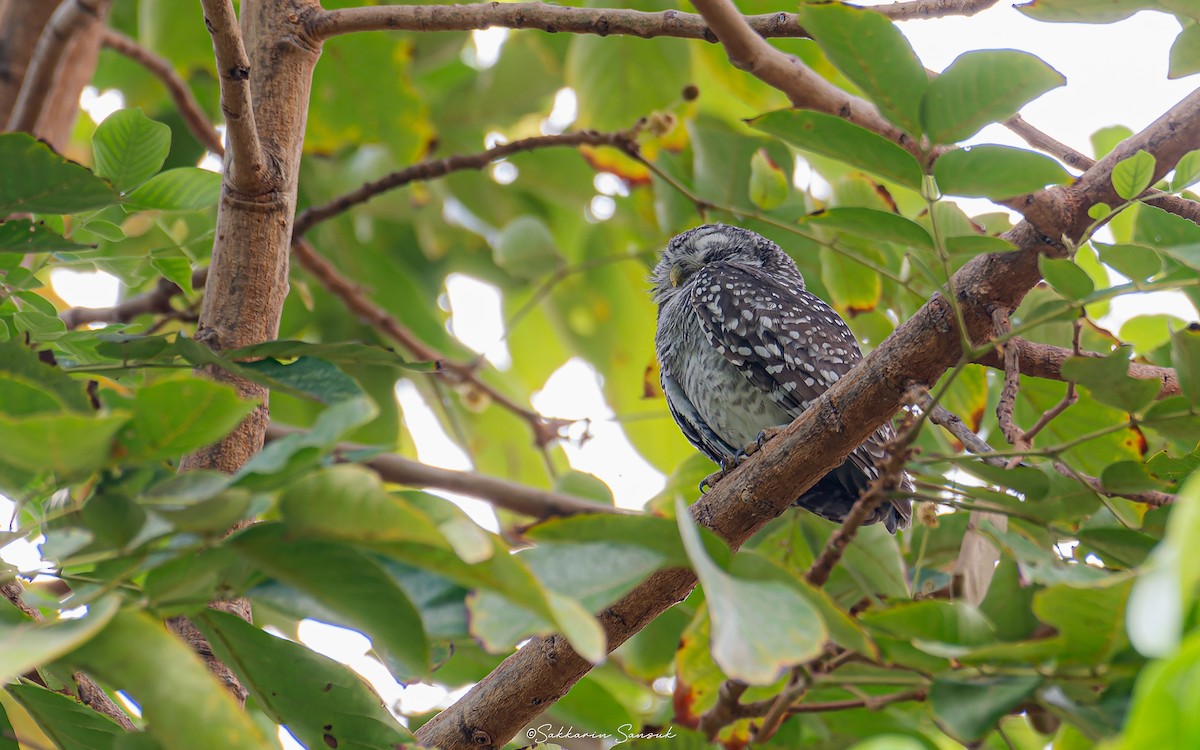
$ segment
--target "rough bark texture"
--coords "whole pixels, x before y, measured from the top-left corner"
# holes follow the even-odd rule
[[[26,0],[8,0],[0,9],[0,117],[6,121],[18,97],[33,52],[42,31],[58,4],[52,0],[43,0],[39,2],[30,2]]]
[[[296,203],[297,183],[313,70],[320,53],[320,44],[308,38],[299,19],[320,9],[316,2],[302,1],[242,0],[240,27],[249,65],[220,70],[223,88],[249,81],[254,128],[230,128],[230,139],[253,138],[258,142],[252,147],[234,142],[227,151],[212,259],[207,279],[197,338],[218,351],[276,339],[288,286],[288,258]],[[234,385],[243,396],[261,403],[228,437],[185,458],[180,469],[215,469],[231,474],[261,449],[269,417],[266,388],[215,370],[208,376]],[[232,672],[212,655],[210,646],[189,620],[177,618],[169,622],[170,628],[200,654],[208,667],[237,699],[244,701],[246,693]],[[249,176],[234,163],[235,154],[262,153],[265,163]],[[213,605],[250,621],[249,601],[245,599]],[[206,19],[219,45],[237,37],[235,27],[214,28],[206,6]],[[226,5],[224,19],[232,24],[232,12]]]
[[[234,147],[226,155],[226,176],[219,205],[215,243],[196,337],[217,351],[275,339],[288,287],[288,259],[296,202],[297,180],[313,70],[320,53],[320,45],[307,36],[299,19],[319,9],[317,3],[298,0],[280,3],[263,0],[244,0],[241,6],[241,25],[249,63],[249,79],[259,140],[267,163],[263,178],[244,185],[230,179]],[[184,469],[205,468],[234,472],[262,447],[268,417],[266,389],[219,372],[210,374],[216,379],[232,382],[243,395],[263,403],[233,433],[212,446],[186,458]],[[243,75],[239,72],[221,71],[222,77]]]
[[[767,523],[788,509],[792,499],[842,462],[849,453],[900,407],[902,398],[913,385],[929,385],[963,356],[955,313],[944,296],[936,295],[798,419],[693,505],[693,516],[736,549]],[[1051,237],[1078,238],[1090,222],[1086,209],[1097,202],[1118,203],[1110,178],[1113,165],[1143,148],[1156,156],[1155,180],[1169,171],[1183,154],[1200,145],[1200,92],[1195,92],[1140,134],[1125,141],[1069,188],[1051,190],[1030,198],[1030,214],[1037,217],[1037,230],[1026,220],[1006,236],[1020,249],[1014,253],[978,256],[957,272],[952,280],[970,341],[988,341],[993,331],[992,312],[998,308],[1012,310],[1039,280],[1038,253],[1062,249],[1048,243]],[[558,635],[530,640],[462,698],[421,728],[417,735],[424,743],[449,750],[501,747],[532,718],[562,696],[592,667]],[[656,574],[600,616],[612,649],[689,593],[696,581],[691,571],[668,570]]]

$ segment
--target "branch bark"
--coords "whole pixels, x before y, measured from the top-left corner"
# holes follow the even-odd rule
[[[311,32],[318,40],[349,33],[373,31],[466,31],[498,27],[516,29],[537,29],[548,32],[635,36],[641,38],[670,37],[699,39],[714,43],[719,40],[701,16],[677,11],[647,12],[624,9],[557,6],[534,2],[456,5],[387,5],[349,8],[324,12],[312,21]],[[970,16],[996,4],[997,0],[914,0],[872,8],[893,20],[910,20],[957,15]],[[746,17],[749,24],[762,37],[805,38],[809,35],[798,25],[795,14],[780,12]]]
[[[212,38],[220,82],[220,105],[226,121],[231,153],[226,155],[226,181],[238,191],[257,191],[269,182],[259,127],[256,122],[255,105],[252,88],[261,90],[264,68],[255,77],[260,86],[251,87],[251,66],[231,0],[201,0],[204,11],[205,23]],[[301,116],[300,125],[302,132],[305,119]]]
[[[944,296],[936,295],[803,414],[692,506],[693,516],[736,549],[765,524],[789,508],[793,498],[831,470],[899,408],[903,396],[914,386],[928,386],[963,357],[957,317]],[[529,720],[559,698],[591,668],[560,636],[531,639],[456,703],[423,726],[417,736],[426,743],[447,749],[500,747]],[[1086,209],[1097,202],[1118,203],[1110,178],[1113,165],[1143,148],[1156,156],[1155,179],[1162,177],[1187,151],[1200,147],[1200,92],[1194,92],[1139,134],[1122,143],[1072,185],[1029,196],[1026,201],[1037,208],[1038,226],[1077,240],[1091,223]],[[1037,259],[1042,252],[1062,252],[1044,232],[1034,228],[1027,217],[1005,236],[1019,249],[1009,253],[977,256],[960,269],[952,279],[968,340],[979,344],[991,338],[993,309],[1014,309],[1040,278]],[[656,573],[619,602],[598,615],[612,650],[688,593],[696,582],[692,571],[673,569]],[[807,104],[803,83],[813,78],[798,73],[786,83]],[[717,11],[730,26],[729,5]],[[715,0],[704,0],[701,10],[714,11]]]
[[[47,139],[52,145],[60,148],[68,133],[78,107],[78,93],[91,77],[95,64],[100,26],[110,6],[110,0],[62,0],[41,31],[6,126],[6,130],[28,132]],[[75,60],[74,64],[62,66],[63,60]]]
[[[1026,375],[1042,378],[1063,381],[1062,364],[1074,354],[1070,349],[1032,342],[1017,337],[1007,341],[1007,346],[1015,347],[1019,356],[1021,372]],[[1134,362],[1130,362],[1128,372],[1131,377],[1159,381],[1161,385],[1157,398],[1161,399],[1181,393],[1177,374],[1170,368]],[[1004,359],[1001,353],[991,348],[975,362],[999,370],[1004,370]],[[1084,350],[1079,352],[1079,356],[1098,358],[1108,355]]]

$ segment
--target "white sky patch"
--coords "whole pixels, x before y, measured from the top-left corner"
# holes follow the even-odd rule
[[[119,90],[111,89],[100,92],[94,86],[85,86],[80,97],[80,106],[97,125],[114,112],[125,107],[125,100],[123,95]]]
[[[50,278],[52,290],[70,306],[95,308],[111,306],[117,302],[121,283],[116,277],[103,271],[83,272],[62,268],[51,269]]]
[[[472,47],[464,48],[464,62],[478,70],[483,70],[493,67],[499,60],[504,43],[508,36],[508,28],[495,28],[474,30],[471,37]]]
[[[608,196],[620,196],[624,197],[630,194],[627,186],[624,180],[612,173],[608,172],[598,172],[594,178],[593,184],[598,193]]]
[[[519,170],[515,165],[507,161],[500,161],[493,165],[491,169],[491,176],[494,181],[501,185],[507,185],[516,180],[519,175]]]
[[[407,380],[399,380],[395,390],[405,424],[413,437],[419,460],[426,464],[455,470],[470,471],[473,467],[467,454],[447,436],[433,411],[413,384]],[[483,528],[498,533],[499,525],[491,505],[483,501],[454,493],[438,491],[433,493],[454,503]]]
[[[598,222],[610,219],[615,215],[616,207],[616,203],[614,199],[605,195],[597,195],[592,198],[589,204],[586,214],[588,218]]]
[[[549,115],[541,124],[541,130],[543,134],[558,134],[563,132],[574,123],[577,116],[577,97],[573,89],[565,86],[556,93],[553,106]]]
[[[616,506],[638,510],[665,486],[665,477],[640,456],[629,441],[620,425],[612,421],[613,413],[604,400],[598,375],[592,366],[579,358],[572,358],[550,376],[542,390],[533,394],[531,401],[535,409],[543,415],[571,419],[591,419],[590,425],[579,421],[570,428],[572,441],[562,444],[572,468],[597,476],[613,490]],[[587,428],[592,436],[580,446],[578,442]]]
[[[511,357],[504,339],[505,331],[500,292],[495,286],[461,273],[450,273],[445,282],[451,315],[448,325],[451,333],[466,346],[476,352],[484,355],[497,369],[506,370],[511,367]]]

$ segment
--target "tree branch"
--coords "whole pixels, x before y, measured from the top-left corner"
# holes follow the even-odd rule
[[[177,310],[170,304],[173,297],[182,293],[182,288],[165,278],[160,278],[152,290],[129,298],[109,307],[98,308],[82,307],[72,307],[61,312],[59,316],[69,330],[91,323],[129,323],[140,315],[151,314],[173,314]],[[205,267],[193,271],[192,282],[194,288],[199,288],[205,285],[209,269]]]
[[[885,119],[872,104],[847,93],[814,72],[796,58],[779,51],[753,30],[730,0],[695,0],[694,4],[724,46],[730,61],[734,66],[751,74],[787,95],[794,107],[813,110],[840,117],[883,136],[907,150],[924,163],[928,156],[917,142]]]
[[[1074,354],[1070,349],[1032,342],[1015,336],[1007,342],[1008,346],[1015,347],[1019,354],[1022,372],[1027,375],[1052,380],[1064,380],[1061,370],[1064,362]],[[1160,381],[1161,386],[1157,399],[1181,394],[1177,375],[1173,369],[1130,361],[1128,374],[1134,378]],[[1004,370],[1003,356],[992,347],[975,362],[998,370]],[[1077,356],[1099,358],[1109,355],[1091,351],[1081,350]]]
[[[311,21],[311,34],[320,39],[349,33],[373,31],[467,31],[498,27],[514,29],[537,29],[548,32],[634,36],[642,38],[669,37],[699,39],[715,43],[717,38],[701,16],[677,11],[647,12],[625,9],[558,6],[534,2],[456,5],[390,5],[355,7],[323,12]],[[909,20],[956,15],[970,16],[996,4],[997,0],[914,0],[871,9],[895,20]],[[750,26],[762,37],[807,38],[807,33],[798,25],[795,14],[780,12],[746,17]]]
[[[550,491],[542,490],[488,475],[439,468],[393,454],[382,454],[360,463],[372,469],[386,482],[421,487],[428,487],[458,493],[479,499],[501,508],[539,519],[543,519],[589,513],[622,514],[628,512],[621,509]],[[303,430],[272,423],[267,429],[266,438],[268,442],[299,433]],[[371,450],[371,446],[343,443],[336,446],[335,453],[341,461],[342,454],[367,450]]]
[[[307,208],[297,215],[293,231],[293,239],[299,239],[316,224],[332,218],[384,192],[417,181],[436,179],[455,171],[483,169],[494,161],[523,152],[555,147],[610,146],[626,153],[637,153],[636,137],[644,125],[640,122],[627,130],[612,132],[582,131],[557,135],[536,136],[498,145],[482,152],[468,155],[452,155],[444,158],[425,161],[391,173],[320,205]],[[413,7],[409,6],[379,6],[384,7]]]
[[[57,8],[46,25],[35,48],[19,95],[8,120],[6,130],[32,132],[52,90],[60,62],[72,37],[90,23],[98,22],[102,18],[109,0],[64,0]]]
[[[1017,114],[1005,121],[1004,125],[1013,132],[1019,135],[1031,146],[1054,156],[1067,165],[1082,171],[1091,168],[1095,163],[1094,159],[1060,142],[1034,127]],[[1150,190],[1141,200],[1200,225],[1200,202],[1156,190]]]
[[[212,38],[220,82],[220,106],[226,121],[228,136],[232,153],[229,157],[232,161],[227,174],[237,191],[252,191],[264,184],[267,172],[264,154],[251,98],[250,65],[231,0],[201,0],[206,26]]]
[[[963,357],[957,316],[942,295],[937,294],[799,417],[692,506],[693,516],[735,549],[791,505],[793,500],[835,467],[898,409],[904,397],[915,384],[927,387]],[[957,271],[952,280],[969,341],[986,342],[992,331],[991,311],[999,306],[1012,310],[1039,280],[1038,255],[1058,249],[1049,237],[1079,238],[1091,222],[1086,209],[1100,201],[1114,206],[1120,201],[1111,184],[1112,167],[1142,149],[1157,157],[1153,179],[1161,178],[1185,152],[1200,147],[1200,92],[1194,92],[1139,134],[1122,143],[1072,185],[1028,196],[1027,203],[1038,205],[1038,224],[1054,233],[1036,230],[1028,217],[1005,235],[1017,251],[976,256]],[[454,704],[424,725],[417,733],[422,742],[446,749],[499,748],[531,719],[560,697],[593,666],[573,651],[559,635],[531,639]],[[684,598],[697,581],[691,570],[673,569],[658,572],[598,616],[611,649],[617,647],[670,606]]]
[[[224,146],[218,133],[195,98],[187,84],[168,61],[143,47],[131,38],[111,28],[105,28],[101,39],[102,45],[140,64],[163,83],[189,131],[197,141],[210,151],[220,156],[224,156]]]
[[[387,311],[367,298],[362,288],[343,275],[304,238],[293,241],[293,256],[329,291],[340,299],[358,317],[401,345],[417,358],[437,363],[439,374],[456,383],[465,382],[528,423],[534,433],[536,445],[543,447],[559,437],[561,428],[575,421],[548,418],[517,402],[481,379],[473,365],[449,360],[441,352],[425,343],[412,331]]]

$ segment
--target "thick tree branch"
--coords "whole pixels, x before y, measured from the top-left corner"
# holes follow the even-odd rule
[[[1004,125],[1013,132],[1019,135],[1031,146],[1054,156],[1067,165],[1082,171],[1091,168],[1095,163],[1094,159],[1060,142],[1029,124],[1018,114],[1005,121]],[[1198,224],[1200,224],[1200,202],[1155,190],[1151,190],[1141,199],[1145,202]]]
[[[717,38],[701,16],[677,11],[647,12],[625,9],[558,6],[535,2],[456,5],[387,5],[356,7],[324,12],[312,20],[311,33],[321,39],[348,33],[385,30],[432,31],[466,31],[498,27],[514,29],[536,29],[548,32],[634,36],[643,38],[668,37],[699,39],[715,43]],[[914,0],[871,9],[895,20],[911,20],[956,15],[970,16],[996,4],[997,0]],[[763,37],[804,38],[809,35],[798,25],[795,14],[780,12],[746,17],[752,28]]]
[[[12,112],[35,49],[45,27],[56,8],[56,4],[52,2],[10,2],[0,2],[0,50],[4,50],[0,57],[0,113]],[[7,126],[6,119],[0,126]]]
[[[111,28],[105,28],[101,39],[102,45],[140,64],[163,83],[189,131],[205,148],[218,155],[224,155],[224,146],[218,133],[192,93],[190,88],[169,61],[151,52],[129,37]]]
[[[360,463],[372,469],[385,481],[396,484],[439,489],[473,497],[507,510],[540,519],[590,513],[626,513],[621,509],[550,491],[542,490],[488,475],[439,468],[391,454],[382,454]],[[304,431],[299,429],[271,423],[267,429],[266,438],[268,442]],[[335,452],[340,459],[342,454],[370,450],[370,446],[345,443],[337,445]]]
[[[1073,355],[1071,349],[1032,342],[1016,337],[1007,341],[1007,346],[1014,347],[1019,353],[1021,372],[1029,376],[1062,381],[1062,364]],[[1131,377],[1159,381],[1161,385],[1157,398],[1161,399],[1181,393],[1177,376],[1174,369],[1130,361],[1128,373]],[[1003,355],[994,348],[990,348],[975,362],[999,370],[1005,369]],[[1101,358],[1109,355],[1081,349],[1078,356]]]
[[[225,174],[238,191],[252,191],[262,186],[266,178],[266,165],[251,93],[251,67],[231,0],[201,0],[206,26],[212,38],[220,82],[220,106],[226,122],[231,151],[231,163]],[[262,71],[256,71],[254,75],[262,75]]]
[[[963,357],[958,318],[944,297],[937,294],[805,412],[692,506],[693,516],[736,549],[847,456],[899,408],[903,397],[914,386],[928,386]],[[1039,226],[1054,232],[1038,231],[1026,219],[1005,235],[1018,249],[1012,253],[979,255],[962,267],[952,279],[968,340],[979,344],[991,338],[993,309],[1014,309],[1039,280],[1038,255],[1057,249],[1050,237],[1079,238],[1091,222],[1086,209],[1098,202],[1119,203],[1111,182],[1112,166],[1143,148],[1156,157],[1155,179],[1159,179],[1186,152],[1200,147],[1200,92],[1194,92],[1139,134],[1125,141],[1072,185],[1027,197],[1028,204],[1038,204]],[[440,748],[498,748],[592,668],[559,635],[530,640],[457,702],[420,728],[418,738]],[[673,568],[654,575],[599,616],[612,650],[668,608],[685,597],[695,584],[694,572]]]
[[[440,178],[452,172],[466,170],[481,170],[493,162],[523,152],[557,147],[610,146],[626,153],[637,153],[636,137],[642,128],[641,122],[626,130],[613,132],[582,131],[555,135],[536,136],[498,145],[482,152],[466,155],[456,155],[421,162],[391,173],[320,205],[307,208],[297,215],[292,236],[298,239],[316,224],[334,217],[384,192],[413,182]]]
[[[695,0],[694,4],[724,46],[730,61],[734,66],[751,74],[787,95],[794,107],[813,110],[840,117],[885,137],[901,146],[923,162],[927,157],[920,144],[886,120],[872,104],[847,93],[814,72],[797,59],[778,50],[752,29],[730,0]]]
[[[35,48],[19,95],[7,122],[6,130],[33,132],[49,96],[54,89],[54,84],[59,65],[73,36],[90,24],[100,22],[108,6],[108,0],[64,0],[56,9],[44,29]]]

